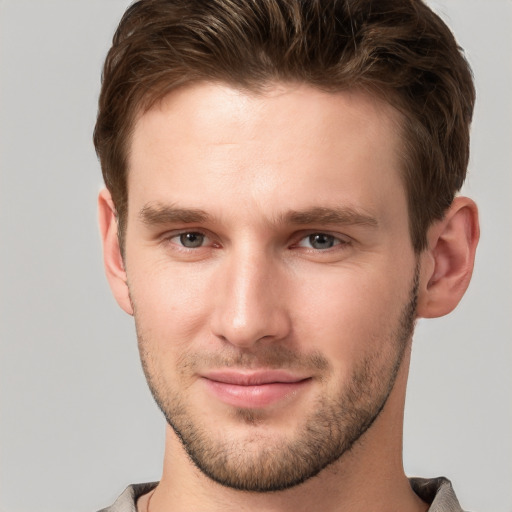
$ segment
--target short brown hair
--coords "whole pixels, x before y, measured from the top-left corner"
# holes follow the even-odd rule
[[[408,197],[410,230],[413,247],[418,253],[426,247],[426,231],[433,221],[441,219],[464,181],[469,157],[469,130],[475,97],[471,71],[448,26],[420,0],[139,0],[129,7],[119,24],[104,66],[97,122],[94,133],[94,141],[106,185],[111,192],[117,212],[122,247],[127,215],[127,163],[131,134],[136,117],[178,86],[197,81],[215,81],[255,91],[274,81],[303,82],[327,91],[339,91],[357,87],[379,95],[402,113],[404,152],[403,178]]]

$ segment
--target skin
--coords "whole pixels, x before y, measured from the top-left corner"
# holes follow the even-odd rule
[[[476,205],[468,198],[457,198],[443,220],[429,228],[429,248],[420,255],[414,253],[409,234],[406,194],[400,176],[400,116],[390,107],[360,92],[326,93],[304,85],[275,84],[263,94],[245,93],[220,84],[201,83],[175,91],[137,120],[130,149],[128,218],[124,261],[117,242],[115,212],[108,190],[99,194],[100,219],[107,275],[116,299],[126,312],[135,316],[142,360],[153,394],[176,428],[201,433],[213,462],[213,447],[224,453],[231,446],[231,459],[242,468],[272,468],[276,462],[262,456],[265,451],[282,455],[282,449],[304,436],[304,425],[320,423],[332,411],[344,413],[355,400],[359,424],[363,408],[369,420],[337,459],[304,483],[276,492],[248,492],[227,487],[208,477],[192,463],[174,430],[168,426],[163,476],[151,499],[151,511],[179,510],[426,510],[427,506],[411,490],[403,471],[401,451],[403,414],[412,330],[403,325],[404,312],[414,304],[417,316],[431,317],[446,314],[457,305],[470,280],[478,234]],[[252,395],[244,405],[228,403],[211,389],[207,372],[233,369],[239,373],[282,368],[304,382],[276,400],[261,403]],[[348,426],[340,421],[338,441],[347,437]],[[347,400],[351,387],[361,391]]]

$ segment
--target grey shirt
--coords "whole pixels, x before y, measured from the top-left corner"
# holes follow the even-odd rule
[[[410,483],[413,490],[423,501],[430,504],[429,512],[463,512],[454,492],[450,481],[443,477],[433,479],[411,478]],[[103,509],[98,512],[137,512],[136,503],[138,498],[147,493],[157,486],[157,482],[151,483],[129,485],[126,489],[119,497],[112,506]]]

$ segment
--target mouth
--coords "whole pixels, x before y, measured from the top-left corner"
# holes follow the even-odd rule
[[[306,377],[281,370],[263,370],[247,372],[236,370],[224,370],[207,372],[201,376],[210,394],[215,398],[231,406],[242,408],[261,408],[288,399],[297,394],[312,381],[311,377]]]

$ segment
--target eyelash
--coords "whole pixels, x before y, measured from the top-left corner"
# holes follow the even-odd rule
[[[323,252],[327,252],[332,249],[338,248],[340,249],[351,244],[351,240],[347,237],[343,237],[339,235],[335,235],[324,231],[313,231],[315,232],[301,233],[300,236],[295,238],[297,241],[293,243],[288,247],[293,248],[302,248],[308,251],[312,251],[316,253]],[[205,247],[204,240],[213,240],[205,232],[197,230],[189,230],[175,233],[165,237],[164,241],[172,244],[180,250],[189,251],[194,251]],[[309,239],[310,245],[312,242],[312,238],[321,236],[328,239],[334,244],[329,247],[320,249],[314,247],[301,245],[303,242]],[[195,247],[188,247],[184,245],[182,237],[187,235],[192,235],[204,237],[202,244]],[[211,247],[216,248],[220,247],[220,244],[213,243]],[[179,242],[173,241],[180,238]]]
[[[180,242],[175,242],[174,239],[180,239],[187,235],[194,235],[202,237],[207,240],[210,240],[210,237],[205,233],[201,231],[197,230],[190,230],[184,231],[178,233],[174,233],[170,235],[165,237],[164,242],[167,242],[179,248],[179,250],[192,251],[205,247],[202,244],[196,247],[186,247],[183,243],[182,239],[180,244]]]
[[[326,232],[320,231],[318,232],[313,232],[301,237],[296,245],[294,246],[303,247],[306,249],[311,250],[317,252],[325,252],[336,247],[349,245],[349,239]],[[322,237],[329,240],[333,244],[330,246],[322,249],[309,246],[309,248],[301,244],[307,239],[312,246],[314,237]]]

